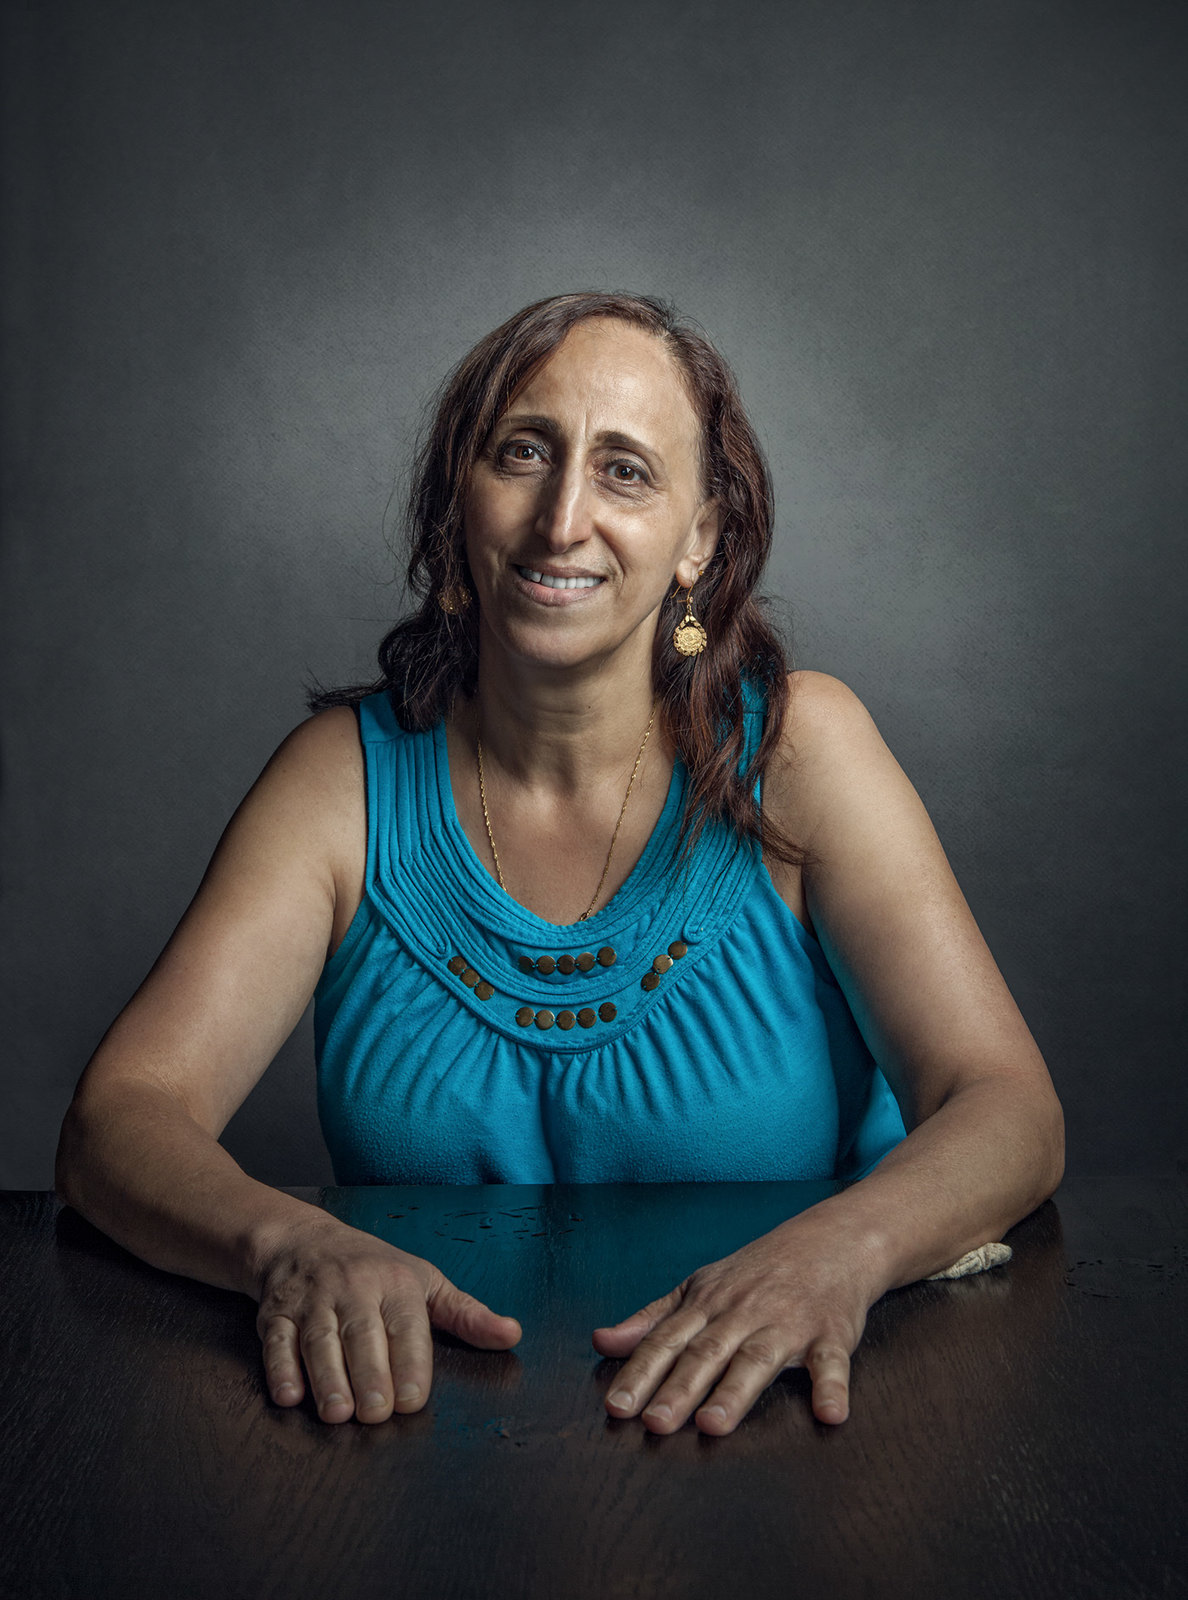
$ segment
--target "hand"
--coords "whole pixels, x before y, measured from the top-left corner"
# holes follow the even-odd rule
[[[314,1220],[272,1253],[260,1273],[258,1331],[262,1342],[267,1385],[279,1406],[296,1406],[304,1397],[303,1363],[321,1420],[334,1424],[355,1416],[364,1423],[383,1422],[395,1412],[412,1413],[424,1406],[432,1382],[432,1325],[482,1349],[508,1349],[519,1341],[522,1331],[516,1319],[498,1315],[456,1287],[432,1264],[330,1218]]]
[[[606,1400],[607,1411],[618,1418],[639,1415],[651,1432],[666,1434],[678,1430],[692,1414],[700,1431],[717,1435],[732,1432],[762,1392],[785,1368],[802,1366],[811,1374],[813,1414],[823,1423],[838,1424],[848,1416],[850,1357],[860,1341],[869,1307],[881,1292],[836,1236],[827,1249],[818,1227],[796,1218],[720,1261],[699,1269],[675,1289],[618,1324],[594,1331],[594,1346],[604,1357],[629,1357]]]

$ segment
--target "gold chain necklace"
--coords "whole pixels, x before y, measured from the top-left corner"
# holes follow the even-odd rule
[[[577,920],[581,921],[588,920],[599,898],[609,870],[615,846],[633,787],[652,729],[659,700],[654,700],[650,717],[633,768],[608,850],[605,864],[595,892],[587,908]],[[477,763],[481,805],[498,881],[502,890],[507,891],[493,834],[486,798],[481,733],[476,733],[477,743]]]

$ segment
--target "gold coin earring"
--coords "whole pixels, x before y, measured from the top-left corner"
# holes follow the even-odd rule
[[[708,638],[705,628],[692,612],[691,597],[697,578],[685,591],[685,614],[675,628],[672,638],[674,647],[682,656],[693,657],[703,652],[708,645]],[[678,582],[678,591],[682,587]]]

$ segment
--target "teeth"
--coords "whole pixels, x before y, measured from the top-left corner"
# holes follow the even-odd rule
[[[595,577],[558,578],[551,575],[547,575],[521,566],[520,571],[525,578],[532,582],[555,589],[583,589],[595,587],[601,580]]]

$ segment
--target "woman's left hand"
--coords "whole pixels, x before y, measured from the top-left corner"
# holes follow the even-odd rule
[[[602,1356],[628,1359],[605,1402],[613,1417],[641,1416],[650,1431],[665,1434],[677,1431],[692,1415],[702,1432],[725,1435],[736,1427],[765,1388],[787,1367],[805,1367],[811,1376],[813,1414],[823,1423],[838,1424],[848,1417],[850,1358],[860,1340],[869,1308],[884,1288],[873,1279],[871,1262],[860,1262],[850,1242],[817,1226],[806,1212],[719,1261],[699,1269],[672,1291],[616,1325],[595,1330],[592,1342]]]

